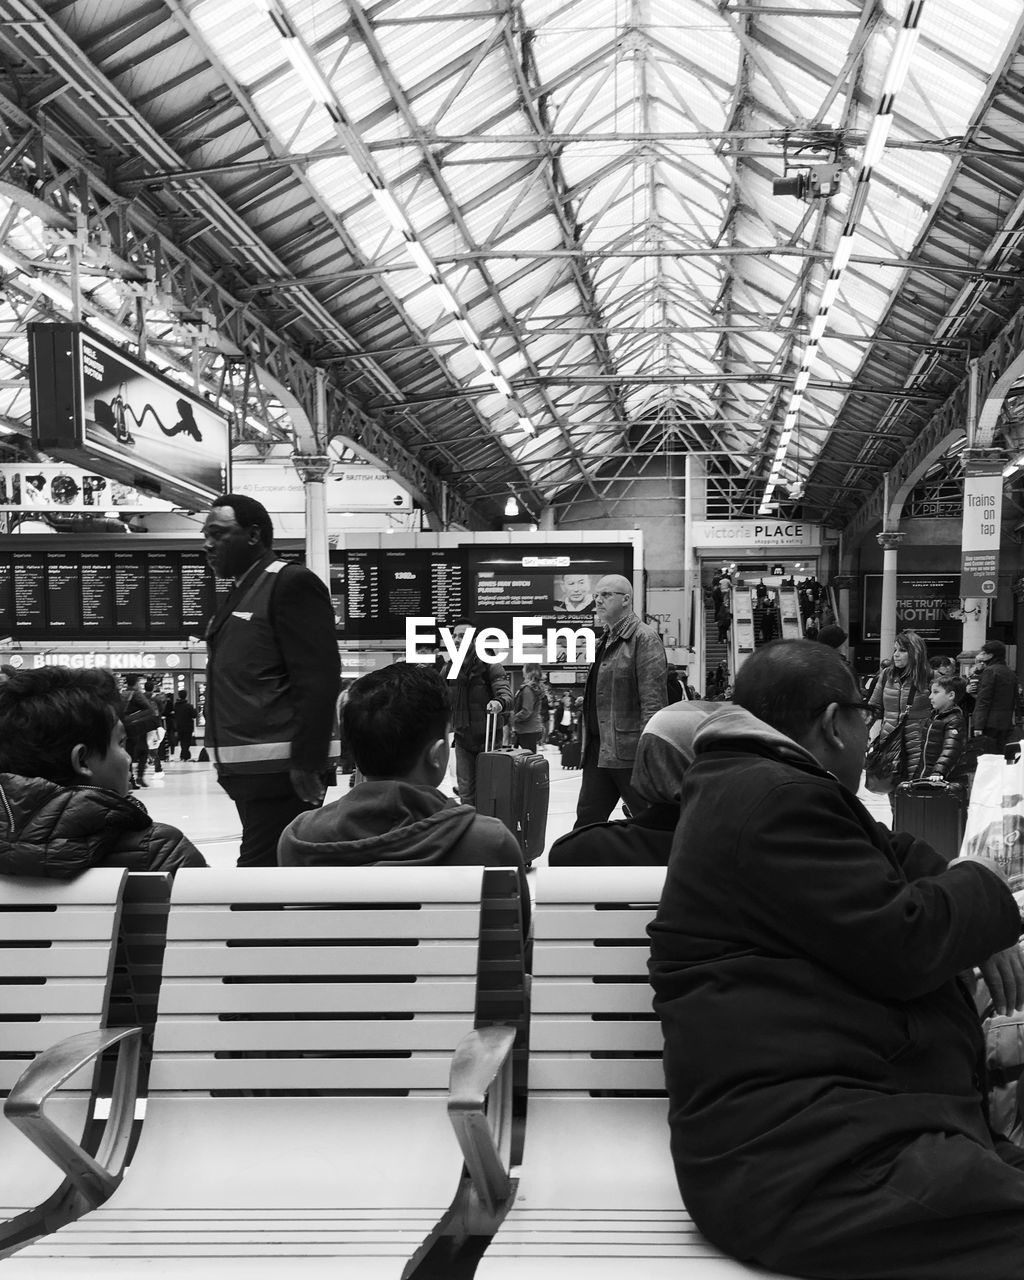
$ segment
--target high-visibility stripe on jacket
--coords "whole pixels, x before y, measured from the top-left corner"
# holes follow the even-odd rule
[[[296,728],[296,710],[289,686],[288,672],[272,626],[271,603],[277,576],[287,563],[274,559],[257,569],[238,597],[222,608],[211,623],[207,636],[208,650],[206,725],[206,744],[220,775],[279,774],[291,768],[291,746]],[[336,763],[341,750],[335,722],[323,768]]]

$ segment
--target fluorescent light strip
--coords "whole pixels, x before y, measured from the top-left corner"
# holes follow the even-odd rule
[[[894,99],[905,83],[917,39],[924,0],[908,0],[902,24],[897,34],[883,80],[878,106],[867,136],[844,229],[834,252],[831,269],[820,296],[817,314],[810,327],[809,337],[794,384],[794,394],[788,406],[787,423],[801,403],[818,343],[826,330],[828,314],[838,295],[842,275],[852,256],[853,238],[866,200],[872,169],[882,157],[893,120]],[[781,465],[789,445],[789,436],[784,425],[772,469]],[[762,508],[769,498],[774,475],[770,473]]]
[[[126,332],[122,332],[115,323],[97,315],[85,315],[85,323],[100,333],[119,343],[125,342],[134,336]]]
[[[819,302],[819,309],[828,310],[835,301],[838,295],[840,284],[840,278],[838,275],[830,274],[823,287]]]
[[[844,234],[837,243],[832,264],[832,271],[841,273],[845,270],[851,258],[853,247],[853,236]]]
[[[865,170],[872,170],[882,157],[893,119],[892,112],[885,115],[876,115],[872,122],[861,157],[861,167]]]
[[[445,283],[439,281],[433,281],[433,287],[435,294],[441,302],[444,308],[454,316],[458,316],[461,310],[460,305]]]
[[[460,315],[455,317],[454,323],[468,344],[475,350],[480,350],[482,346],[480,339],[473,327],[463,316]]]
[[[335,101],[335,93],[322,71],[300,40],[295,36],[282,37],[282,43],[293,68],[315,101],[322,105],[329,105]]]
[[[415,239],[407,239],[404,247],[407,255],[424,275],[433,283],[437,283],[436,269],[430,257],[420,242]]]
[[[387,188],[374,184],[370,192],[392,227],[410,241],[414,240],[415,236],[411,226],[392,194]]]

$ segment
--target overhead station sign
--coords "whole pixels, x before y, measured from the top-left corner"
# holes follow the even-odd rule
[[[199,511],[228,488],[230,445],[228,421],[205,400],[77,324],[35,323],[28,325],[33,441],[40,450],[181,506]]]
[[[999,461],[971,463],[965,471],[960,594],[964,599],[991,597],[997,593],[998,569],[1001,529],[1002,481],[1002,465]]]
[[[334,464],[326,480],[328,510],[340,512],[412,510],[412,500],[408,492],[394,481],[381,469],[368,466]],[[302,513],[305,509],[306,501],[303,483],[294,466],[287,462],[260,462],[239,460],[233,464],[232,492],[250,494],[274,513]]]
[[[758,521],[693,521],[692,538],[694,546],[701,548],[797,548],[808,549],[821,547],[821,526],[798,521],[783,521],[765,519]]]

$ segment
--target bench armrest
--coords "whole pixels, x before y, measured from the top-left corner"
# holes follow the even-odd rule
[[[502,1207],[511,1196],[510,1160],[512,1113],[512,1050],[517,1031],[513,1026],[491,1026],[473,1030],[458,1045],[452,1060],[449,1088],[448,1112],[481,1208],[496,1224]]]
[[[58,1165],[91,1208],[104,1202],[120,1182],[132,1129],[139,1079],[140,1027],[131,1027],[86,1032],[66,1039],[40,1053],[16,1082],[4,1105],[4,1113],[23,1134]],[[119,1050],[112,1091],[110,1111],[96,1155],[92,1156],[48,1117],[43,1109],[48,1098],[73,1075],[116,1044]]]

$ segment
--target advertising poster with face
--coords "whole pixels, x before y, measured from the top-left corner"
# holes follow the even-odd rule
[[[514,617],[539,617],[545,624],[593,627],[596,620],[593,592],[597,581],[608,574],[632,576],[632,554],[628,545],[557,546],[526,552],[513,546],[501,548],[470,548],[468,555],[468,578],[472,599],[470,611],[479,624],[510,628]]]

